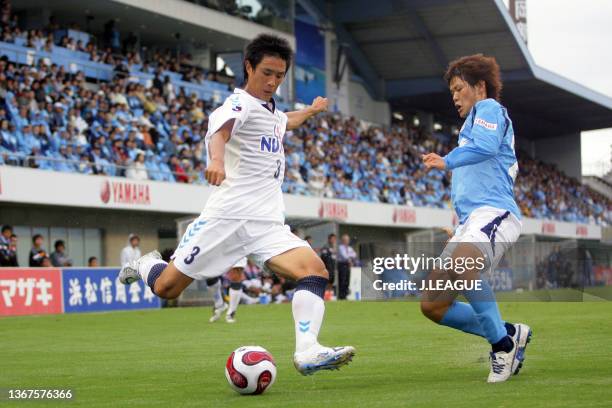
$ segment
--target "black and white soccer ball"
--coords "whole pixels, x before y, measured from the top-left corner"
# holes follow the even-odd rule
[[[274,383],[276,376],[276,366],[272,356],[265,348],[258,346],[242,346],[231,353],[227,361],[225,369],[225,375],[232,389],[241,394],[261,394]]]

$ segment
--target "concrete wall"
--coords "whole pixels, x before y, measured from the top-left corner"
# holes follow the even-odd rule
[[[365,87],[361,84],[350,79],[352,74],[350,67],[347,67],[341,80],[338,87],[334,81],[336,66],[337,50],[335,33],[327,32],[325,36],[326,68],[326,90],[327,96],[330,100],[330,111],[338,111],[346,115],[354,116],[362,120],[378,124],[386,125],[390,124],[391,116],[390,105],[384,101],[377,101],[371,98]]]
[[[162,242],[164,248],[159,248],[160,242],[159,236],[160,230],[169,231],[176,229],[175,219],[181,215],[127,211],[115,211],[73,208],[51,206],[11,205],[3,203],[0,206],[0,224],[4,224],[34,227],[41,227],[97,229],[101,230],[102,242],[102,255],[101,264],[105,266],[114,266],[119,265],[120,252],[127,242],[127,238],[130,233],[137,233],[141,239],[140,249],[144,253],[156,249],[164,249],[170,241],[166,238]],[[29,251],[31,241],[19,239],[19,246],[26,246]],[[48,249],[54,243],[46,241],[45,245]]]
[[[339,232],[338,241],[340,244],[340,238],[344,233],[349,234],[353,248],[357,251],[359,251],[359,244],[376,243],[377,245],[392,244],[406,244],[406,234],[418,231],[418,229],[410,228],[390,228],[372,227],[341,224],[339,227]]]
[[[570,176],[580,180],[582,172],[581,167],[581,140],[580,133],[578,132],[549,138],[537,139],[533,142],[535,157],[545,162],[556,164],[560,170]]]

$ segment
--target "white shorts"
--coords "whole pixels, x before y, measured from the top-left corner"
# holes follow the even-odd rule
[[[248,255],[257,263],[262,265],[271,258],[298,247],[310,247],[308,243],[290,232],[289,226],[269,221],[239,220],[212,218],[200,216],[193,221],[188,227],[172,257],[174,264],[180,272],[196,280],[206,279],[222,275]]]
[[[477,209],[472,212],[464,224],[458,226],[453,237],[448,242],[441,256],[443,258],[450,257],[458,243],[472,243],[479,248],[485,257],[485,271],[496,267],[506,251],[516,242],[520,235],[522,224],[520,220],[514,215],[506,210],[485,206]]]

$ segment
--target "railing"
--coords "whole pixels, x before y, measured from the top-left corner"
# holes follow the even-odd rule
[[[81,70],[86,77],[104,81],[111,81],[114,75],[114,69],[112,65],[93,61],[84,58],[87,54],[82,52],[69,50],[58,46],[53,46],[56,51],[48,52],[34,49],[19,45],[4,42],[0,42],[0,54],[6,55],[9,60],[16,63],[26,65],[35,65],[41,60],[47,60],[65,68],[68,72],[75,73]],[[200,84],[180,80],[181,74],[165,70],[161,75],[170,77],[173,84],[178,89],[183,88],[188,95],[194,93],[201,99],[222,103],[232,93],[226,84],[210,81]],[[136,70],[131,70],[129,75],[145,86],[150,86],[154,75]],[[279,105],[281,109],[289,107],[283,104],[283,108]]]
[[[81,71],[88,77],[106,81],[110,81],[113,76],[113,66],[111,65],[78,58],[76,55],[71,58],[67,56],[63,56],[53,52],[48,52],[4,42],[0,42],[0,53],[6,55],[9,60],[20,64],[29,65],[36,65],[38,61],[47,59],[49,61],[64,67],[67,71],[73,73]]]
[[[37,164],[39,169],[82,174],[88,174],[87,168],[91,170],[94,174],[102,174],[111,176],[131,178],[126,175],[128,170],[134,169],[132,166],[113,163],[102,163],[36,155],[27,155],[16,153],[4,152],[0,152],[0,157],[4,159],[5,163],[1,163],[0,165],[14,165],[20,167],[31,167],[30,163]],[[147,180],[177,182],[178,177],[186,176],[190,179],[190,183],[206,185],[208,184],[201,175],[199,171],[193,170],[183,173],[145,168],[148,177]],[[40,164],[45,164],[45,162],[52,163],[60,163],[69,164],[75,166],[75,171],[64,171],[58,170],[52,167],[41,167]],[[169,180],[167,175],[172,175],[175,180]],[[160,178],[152,177],[152,175],[160,175]],[[107,172],[110,168],[113,172]]]

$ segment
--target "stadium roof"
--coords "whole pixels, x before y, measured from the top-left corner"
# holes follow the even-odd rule
[[[457,57],[478,53],[494,56],[500,65],[504,82],[502,102],[510,111],[517,132],[530,138],[536,138],[608,127],[612,127],[612,99],[551,72],[537,66],[517,30],[502,0],[379,0],[373,3],[369,0],[298,0],[299,4],[323,25],[332,25],[339,42],[347,46],[352,65],[373,97],[388,100],[395,111],[409,112],[419,110],[432,111],[451,120],[458,119],[442,75],[449,62]]]

